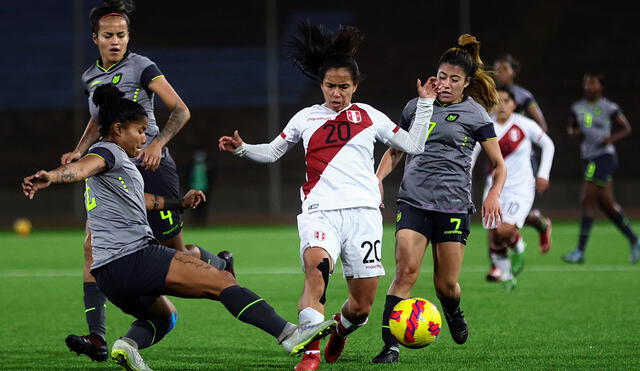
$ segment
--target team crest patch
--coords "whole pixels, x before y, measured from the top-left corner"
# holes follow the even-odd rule
[[[326,234],[324,232],[316,231],[314,234],[315,239],[319,241],[324,241],[326,237]]]
[[[446,121],[451,122],[452,122],[458,119],[459,117],[459,115],[457,114],[449,114],[445,119]]]
[[[347,111],[346,112],[347,120],[353,123],[357,123],[361,122],[362,118],[360,111],[353,110],[349,110]]]
[[[114,75],[111,81],[114,85],[117,85],[121,80],[122,75],[121,73]]]

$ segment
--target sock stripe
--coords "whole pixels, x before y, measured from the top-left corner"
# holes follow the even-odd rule
[[[93,307],[85,309],[85,313],[92,311],[96,309],[96,307]]]
[[[157,331],[155,326],[152,321],[147,320],[147,321],[151,326],[153,329],[153,334],[151,342],[151,344],[153,344],[155,343],[155,339]]]
[[[247,305],[240,311],[236,317],[237,318],[239,319],[241,316],[248,308],[261,301],[264,301],[264,299],[260,298],[252,302]]]
[[[390,329],[390,326],[388,325],[383,325],[380,327]]]

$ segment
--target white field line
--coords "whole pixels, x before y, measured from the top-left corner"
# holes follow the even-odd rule
[[[526,273],[568,272],[640,272],[640,264],[637,265],[622,266],[606,265],[590,265],[576,266],[572,265],[562,266],[526,266]],[[82,277],[82,270],[49,269],[47,270],[37,269],[26,269],[24,270],[0,270],[0,278],[39,278],[62,277]],[[246,269],[237,271],[240,279],[242,275],[302,275],[300,268],[261,268],[259,269]],[[462,273],[483,273],[487,271],[487,266],[472,266],[468,267],[463,267]],[[431,273],[432,269],[422,269],[421,273]],[[339,266],[333,274],[341,274],[341,270]],[[392,270],[388,269],[387,275],[392,274]]]

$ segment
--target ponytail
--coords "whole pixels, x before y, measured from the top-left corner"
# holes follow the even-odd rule
[[[499,101],[495,83],[490,73],[484,69],[484,64],[480,57],[480,42],[473,36],[469,34],[463,34],[458,39],[458,46],[449,49],[439,58],[438,67],[444,63],[459,66],[464,70],[466,75],[470,78],[470,83],[464,90],[464,94],[472,97],[489,112]]]

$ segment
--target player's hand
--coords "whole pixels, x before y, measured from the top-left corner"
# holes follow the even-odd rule
[[[152,141],[149,145],[142,149],[136,158],[137,160],[141,160],[140,166],[145,170],[154,171],[158,169],[160,165],[161,159],[162,147],[157,141]]]
[[[235,130],[233,136],[223,136],[219,138],[219,150],[222,151],[233,152],[244,143],[242,139],[239,135],[237,130]]]
[[[438,88],[436,82],[438,80],[433,76],[428,78],[424,85],[422,83],[420,79],[417,80],[417,91],[420,98],[437,98]]]
[[[483,227],[487,229],[495,229],[501,224],[503,219],[503,215],[500,206],[499,200],[499,196],[496,192],[490,191],[489,192],[483,203],[482,207],[482,211]]]
[[[613,143],[612,137],[610,136],[608,136],[604,138],[602,142],[602,145],[605,146]]]
[[[543,194],[547,189],[549,185],[549,181],[548,180],[543,178],[537,177],[536,180],[536,190],[538,194]]]
[[[33,198],[36,192],[40,190],[48,187],[51,183],[51,176],[47,171],[41,170],[35,174],[24,178],[21,185],[22,187],[23,194],[30,199],[34,199]]]
[[[61,165],[65,165],[76,161],[80,159],[82,155],[77,151],[74,150],[74,151],[66,153],[62,155],[60,161]]]
[[[199,205],[204,202],[206,202],[206,196],[202,191],[198,190],[190,189],[182,199],[182,206],[185,210],[187,208],[191,208],[195,209]]]
[[[381,198],[381,202],[379,208],[384,209],[385,207],[383,200],[384,200],[384,188],[383,184],[381,180],[379,180],[379,187]]]

